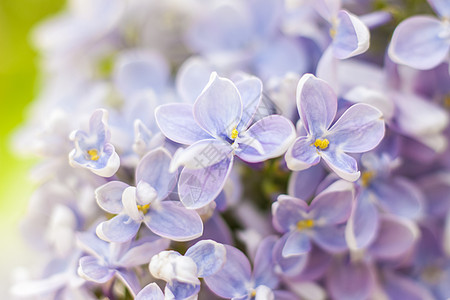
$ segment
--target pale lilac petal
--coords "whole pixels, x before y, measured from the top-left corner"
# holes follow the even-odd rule
[[[435,12],[443,18],[449,18],[450,16],[450,2],[447,1],[449,0],[428,0],[429,4],[434,8]]]
[[[313,2],[315,10],[323,17],[323,18],[330,22],[331,22],[333,18],[337,15],[341,7],[341,0],[317,0]]]
[[[124,190],[128,187],[128,184],[118,181],[111,181],[101,186],[95,190],[95,197],[99,206],[104,210],[112,214],[116,214],[120,213],[123,209],[122,200],[122,194]]]
[[[186,251],[185,256],[189,256],[193,259],[197,266],[198,273],[198,277],[204,277],[212,275],[218,272],[223,266],[225,262],[226,258],[226,250],[225,246],[214,241],[210,240],[202,240],[191,247]]]
[[[271,288],[275,288],[278,284],[279,281],[275,272],[274,267],[275,267],[273,255],[273,250],[277,240],[277,236],[268,236],[261,241],[258,247],[255,257],[254,262],[253,275],[255,282],[255,286],[263,285]]]
[[[320,161],[320,157],[318,152],[316,148],[313,144],[315,141],[310,138],[306,137],[298,137],[295,141],[289,148],[286,153],[285,158],[288,168],[294,171],[301,171],[306,169],[319,163]]]
[[[109,244],[106,242],[98,238],[94,233],[90,232],[78,232],[76,236],[77,240],[77,245],[84,251],[98,258],[108,257],[109,253]]]
[[[196,142],[184,149],[179,150],[175,153],[170,166],[170,171],[177,170],[181,166],[194,170],[203,169],[214,165],[231,156],[233,149],[229,143],[218,139],[205,139]]]
[[[410,278],[404,276],[400,276],[391,272],[386,271],[382,274],[383,278],[383,287],[389,299],[397,299],[420,300],[437,300],[423,284]]]
[[[309,255],[313,252],[310,252],[304,255],[300,255],[285,257],[282,254],[284,246],[288,237],[289,237],[290,233],[287,233],[280,238],[275,244],[273,249],[273,253],[274,267],[276,274],[283,276],[295,276],[299,274],[305,268]]]
[[[377,237],[368,250],[374,257],[381,259],[394,259],[399,257],[406,253],[413,246],[417,239],[419,233],[417,227],[411,221],[399,219],[398,217],[385,215],[381,219]]]
[[[95,110],[91,117],[89,121],[89,133],[91,134],[95,134],[95,141],[92,141],[93,143],[98,144],[103,144],[109,141],[110,137],[110,132],[107,125],[108,123],[108,111],[104,109],[98,109],[96,110]]]
[[[344,113],[330,129],[327,137],[331,144],[335,144],[341,150],[345,152],[356,153],[366,152],[376,147],[380,142],[384,136],[385,128],[382,112],[368,104],[359,103],[352,106],[344,112]]]
[[[349,249],[355,250],[365,248],[375,239],[379,224],[378,217],[379,219],[378,209],[374,204],[375,199],[371,199],[372,195],[368,191],[363,191],[357,198],[354,204],[353,212],[348,221],[345,235]]]
[[[334,191],[329,191],[325,190],[317,196],[314,199],[310,205],[309,210],[312,218],[313,218],[322,225],[330,225],[342,223],[346,221],[349,217],[352,209],[353,191],[350,189],[347,190]]]
[[[156,283],[151,283],[146,286],[136,295],[135,300],[164,300],[164,294]]]
[[[108,267],[101,265],[98,259],[90,256],[85,256],[80,259],[78,271],[79,275],[87,280],[92,281],[99,283],[104,283],[110,280],[114,275],[116,271],[108,268]]]
[[[311,244],[309,236],[304,232],[298,231],[294,231],[289,234],[289,235],[283,248],[282,252],[282,256],[285,257],[300,255],[307,253],[311,250]]]
[[[338,22],[336,29],[335,27],[336,33],[332,43],[332,49],[334,56],[340,59],[345,59],[365,52],[369,48],[370,40],[370,34],[366,25],[356,16],[344,10],[340,10],[337,16]]]
[[[267,44],[254,56],[253,65],[253,70],[265,83],[276,78],[281,78],[288,74],[303,74],[311,69],[315,59],[311,57],[311,50],[305,40],[301,41],[287,37],[283,35],[279,35],[274,39],[273,39]]]
[[[238,156],[245,161],[252,163],[259,162],[272,158],[277,157],[284,154],[295,138],[295,128],[291,121],[280,115],[271,115],[260,120],[254,124],[243,134],[243,138],[249,136],[258,142],[258,146],[262,146],[263,154],[253,147],[253,144],[241,144],[236,154]]]
[[[333,258],[332,254],[330,254],[320,248],[316,246],[313,246],[307,257],[306,263],[300,275],[295,277],[297,282],[297,280],[304,282],[305,281],[316,281],[323,277],[323,276],[329,268]]]
[[[327,251],[332,253],[341,252],[347,249],[347,244],[345,238],[345,226],[342,225],[338,227],[326,226],[328,227],[318,227],[314,228],[312,238],[317,245],[323,249]]]
[[[257,109],[261,102],[262,94],[262,83],[260,79],[256,77],[250,77],[242,80],[236,83],[237,88],[241,97],[242,104],[243,106],[242,117],[236,129],[240,132],[246,129],[250,125],[254,115]]]
[[[199,96],[194,104],[194,118],[203,129],[215,137],[229,138],[233,129],[237,127],[241,119],[242,113],[242,101],[238,90],[234,84],[228,79],[219,77],[215,72],[211,74],[210,81]]]
[[[129,241],[135,236],[138,231],[140,226],[140,222],[135,222],[132,218],[125,214],[120,214],[109,220],[101,223],[97,226],[96,231],[97,235],[102,239],[109,242],[116,242],[120,243]]]
[[[135,222],[139,223],[142,221],[143,217],[143,213],[138,209],[137,205],[138,205],[136,192],[137,188],[133,186],[130,186],[125,189],[122,196],[122,204],[124,208],[123,213],[124,214],[128,216]]]
[[[219,214],[214,213],[212,217],[207,220],[204,224],[204,230],[203,234],[201,238],[204,239],[213,239],[217,242],[224,244],[232,244],[232,235],[229,226]],[[216,213],[218,210],[216,206]]]
[[[329,271],[327,278],[327,287],[331,297],[337,300],[363,300],[368,299],[371,294],[375,282],[374,274],[371,268],[366,264],[362,262],[358,263],[347,263],[343,262],[335,262]]]
[[[285,195],[280,195],[277,201],[272,204],[273,225],[277,231],[282,232],[287,232],[295,228],[298,221],[305,218],[307,214],[308,210],[308,206],[306,202],[300,199]]]
[[[304,125],[308,133],[313,136],[318,138],[326,131],[335,117],[337,109],[337,98],[335,93],[328,83],[318,78],[311,74],[304,74],[300,80],[297,87],[297,107],[299,111],[300,118],[304,123]]]
[[[226,180],[227,179],[233,163],[233,156],[207,168],[196,170],[192,170],[185,168],[181,172],[178,184],[178,189],[181,202],[189,209],[196,209],[205,206],[214,200],[222,190]]]
[[[199,140],[211,138],[211,135],[201,128],[195,120],[193,113],[193,104],[174,103],[162,105],[156,108],[155,113],[156,122],[162,133],[169,139],[178,143],[189,145]]]
[[[141,286],[139,282],[139,280],[134,270],[129,270],[121,268],[117,270],[116,275],[125,285],[131,293],[133,297],[141,290]]]
[[[169,168],[172,158],[169,152],[161,147],[150,152],[142,158],[137,167],[135,179],[137,183],[144,181],[156,190],[158,199],[162,199],[166,198],[176,185],[177,176],[177,172],[169,173]]]
[[[326,163],[337,175],[346,180],[353,182],[357,180],[360,176],[360,171],[359,173],[356,160],[352,157],[340,151],[325,151],[320,152],[322,157]]]
[[[169,247],[170,241],[166,239],[160,238],[155,239],[153,238],[140,238],[136,244],[131,244],[133,245],[120,259],[117,263],[118,266],[128,267],[132,267],[141,265],[145,264],[149,262],[153,256],[166,249]]]
[[[117,59],[114,69],[114,80],[115,84],[124,97],[131,97],[136,93],[148,89],[152,89],[156,92],[160,92],[165,85],[169,76],[169,68],[163,56],[157,53],[143,50],[128,50],[121,53]]]
[[[372,29],[383,25],[393,20],[393,18],[392,13],[385,11],[379,10],[381,11],[376,11],[370,12],[364,15],[360,15],[359,18],[369,29]]]
[[[249,286],[251,279],[251,266],[246,256],[239,250],[231,246],[225,245],[226,249],[226,261],[222,269],[214,275],[206,277],[204,280],[208,287],[216,294],[221,297],[227,298],[231,298],[246,295],[248,286]]]
[[[288,194],[301,199],[309,199],[316,194],[316,190],[320,183],[325,177],[326,174],[324,169],[321,165],[317,165],[308,169],[297,172],[292,172],[289,180],[288,187]]]
[[[187,210],[179,201],[163,201],[160,203],[154,205],[159,205],[155,208],[149,210],[145,217],[144,222],[151,231],[160,236],[177,241],[186,241],[195,239],[202,235],[203,231],[203,224],[199,215],[193,210]]]
[[[407,65],[417,69],[424,70],[433,68],[443,62],[448,55],[450,47],[450,43],[445,38],[439,35],[445,30],[444,25],[441,21],[434,17],[428,16],[415,16],[405,20],[398,25],[394,32],[389,49],[389,56],[394,62]]]
[[[399,216],[413,219],[419,217],[422,209],[422,205],[424,202],[424,197],[421,191],[411,182],[406,179],[399,177],[390,179],[388,182],[382,181],[374,181],[371,189],[376,195],[381,206],[388,211]]]
[[[200,290],[200,284],[196,284],[196,285],[175,280],[168,282],[165,288],[166,299],[182,299],[193,300],[197,298],[190,298],[193,296],[197,295]]]
[[[209,80],[211,74],[214,70],[212,66],[205,60],[199,57],[193,57],[186,60],[180,68],[177,73],[176,80],[176,85],[177,91],[185,102],[193,104],[204,88],[207,84]]]

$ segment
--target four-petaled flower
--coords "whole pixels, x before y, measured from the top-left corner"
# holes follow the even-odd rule
[[[279,115],[271,115],[251,124],[261,100],[262,86],[261,81],[254,77],[245,78],[235,84],[231,80],[220,77],[213,72],[209,82],[193,105],[176,103],[163,105],[157,108],[155,112],[157,122],[164,135],[175,142],[191,146],[183,150],[179,150],[174,156],[171,169],[176,170],[179,166],[184,165],[178,184],[178,190],[181,202],[188,208],[193,209],[203,207],[215,199],[222,189],[231,169],[235,155],[245,161],[252,163],[261,162],[282,155],[295,137],[294,125],[287,119]]]
[[[299,81],[297,89],[297,106],[301,121],[307,134],[296,139],[286,153],[285,159],[289,168],[296,171],[304,170],[318,163],[322,157],[330,168],[340,177],[349,181],[356,181],[360,175],[356,160],[345,153],[359,153],[368,151],[377,146],[384,136],[385,128],[382,113],[377,109],[367,104],[356,104],[347,109],[330,129],[330,126],[335,117],[337,110],[337,98],[331,87],[324,81],[306,73]]]
[[[92,115],[89,122],[89,134],[82,130],[78,130],[73,132],[70,137],[74,142],[75,148],[69,153],[69,161],[72,166],[79,166],[85,168],[98,175],[104,177],[111,177],[116,173],[120,165],[120,160],[113,145],[109,143],[110,137],[110,132],[107,126],[107,122],[108,114],[106,110],[102,109],[97,109]]]

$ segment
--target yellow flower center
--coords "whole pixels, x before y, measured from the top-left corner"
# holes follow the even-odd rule
[[[100,157],[97,150],[95,149],[91,149],[87,151],[88,155],[89,155],[91,160],[96,161],[100,158]]]
[[[448,96],[447,94],[444,98],[443,102],[443,106],[448,109],[450,109],[450,93]]]
[[[314,143],[314,146],[317,148],[319,148],[323,150],[327,148],[329,144],[329,141],[326,139],[316,139]]]
[[[375,175],[375,172],[371,171],[366,171],[368,172],[363,172],[361,176],[361,183],[363,187],[368,187],[370,184]]]
[[[150,207],[150,204],[145,204],[147,205],[137,205],[138,210],[142,212],[145,215],[148,211]]]
[[[255,297],[256,295],[256,291],[257,290],[253,289],[252,290],[250,293],[250,297]]]
[[[237,138],[239,133],[237,129],[236,128],[232,130],[231,134],[230,138],[231,136],[231,140],[232,138],[233,140]]]
[[[336,36],[337,32],[335,28],[330,28],[329,33],[332,39],[333,38]]]
[[[297,229],[301,231],[302,230],[308,229],[313,227],[314,225],[314,220],[310,219],[305,219],[307,220],[301,220],[297,222]]]

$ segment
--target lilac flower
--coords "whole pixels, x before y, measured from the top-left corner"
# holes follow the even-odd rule
[[[321,156],[330,168],[342,178],[351,181],[357,180],[360,175],[357,165],[356,160],[346,153],[359,153],[368,151],[376,147],[383,137],[385,129],[382,114],[378,109],[366,104],[356,104],[351,107],[329,128],[337,112],[337,99],[331,87],[324,81],[306,73],[300,80],[297,89],[297,108],[307,134],[296,139],[287,152],[285,157],[288,167],[293,170],[304,170],[320,162]]]
[[[101,240],[90,232],[80,233],[77,238],[79,246],[90,255],[80,257],[78,274],[87,280],[99,283],[104,283],[110,280],[115,276],[121,280],[128,288],[134,296],[140,289],[139,281],[132,268],[148,263],[152,256],[168,247],[170,241],[154,236],[147,236],[135,241],[131,241],[124,243],[108,243]]]
[[[168,173],[171,155],[161,147],[152,151],[142,158],[136,169],[135,179],[137,184],[133,187],[119,181],[112,181],[96,189],[96,198],[100,207],[110,213],[118,215],[111,219],[99,224],[96,231],[99,237],[109,242],[125,242],[130,240],[136,235],[142,222],[155,234],[174,240],[181,241],[192,240],[202,235],[203,225],[201,219],[195,211],[186,209],[179,201],[163,201],[169,194],[176,183],[177,173]]]
[[[266,117],[251,125],[253,119],[261,99],[262,86],[260,80],[253,77],[234,83],[213,73],[209,82],[193,105],[187,104],[169,104],[158,107],[155,113],[158,124],[164,135],[173,141],[190,146],[184,150],[179,151],[175,155],[171,169],[175,169],[180,165],[186,165],[180,175],[178,187],[181,202],[188,208],[199,208],[206,205],[215,199],[222,189],[231,169],[235,155],[245,161],[253,163],[263,161],[281,155],[292,141],[294,134],[294,128],[291,122],[282,116],[276,115]]]
[[[375,262],[383,262],[388,265],[388,262],[392,262],[399,259],[407,254],[415,243],[419,232],[412,222],[393,216],[385,216],[380,219],[380,227],[375,240],[364,252],[350,252],[348,256],[335,257],[333,262],[327,273],[326,279],[327,283],[327,287],[333,299],[340,300],[345,300],[349,299],[362,300],[366,299],[374,293],[374,287],[376,283]],[[398,299],[395,297],[390,299]]]
[[[338,0],[329,1],[325,0],[318,0],[313,2],[316,10],[323,18],[329,22],[331,26],[330,31],[330,35],[333,40],[329,48],[335,57],[340,59],[344,59],[363,53],[369,48],[370,40],[370,34],[366,25],[356,16],[346,11],[340,9],[342,1]]]
[[[60,299],[64,300],[79,299],[93,300],[97,299],[93,293],[88,288],[84,279],[79,277],[77,273],[78,263],[82,252],[78,249],[67,257],[62,258],[52,259],[46,264],[40,278],[21,281],[15,284],[11,288],[11,296],[15,299],[28,299],[32,300],[37,299]]]
[[[218,272],[224,265],[227,258],[226,247],[228,247],[210,240],[202,240],[191,247],[187,250],[184,256],[175,251],[164,251],[154,256],[151,260],[149,267],[151,274],[156,278],[165,280],[167,284],[165,288],[165,295],[171,299],[192,299],[193,296],[197,295],[200,289],[200,282],[198,278],[207,278]],[[158,290],[152,289],[152,294],[158,294]]]
[[[279,291],[273,291],[278,285],[279,281],[274,272],[274,267],[272,255],[272,250],[276,241],[276,237],[272,236],[267,236],[261,243],[257,251],[252,272],[249,260],[241,251],[229,245],[225,245],[226,251],[226,261],[222,269],[214,275],[205,278],[205,282],[210,289],[216,294],[221,297],[229,299],[241,300],[254,299],[265,299],[272,300],[276,298]],[[285,299],[295,299],[295,296],[291,295]]]
[[[303,200],[286,195],[280,195],[277,201],[272,205],[273,225],[280,232],[288,236],[281,254],[285,257],[307,253],[311,250],[311,238],[321,247],[332,252],[338,252],[346,249],[346,245],[344,237],[344,227],[339,225],[344,223],[350,215],[353,197],[353,193],[352,186],[344,181],[339,181],[332,185],[315,197],[309,205]]]
[[[445,0],[427,0],[441,18],[441,20],[435,17],[423,15],[410,17],[398,25],[394,32],[388,52],[390,57],[394,62],[422,70],[431,69],[448,60],[450,47],[450,3]]]
[[[379,227],[379,218],[382,212],[384,212],[411,219],[416,220],[421,217],[421,210],[424,200],[424,196],[420,190],[411,181],[404,177],[394,175],[393,171],[398,161],[393,160],[387,153],[383,153],[379,156],[374,153],[367,153],[362,156],[361,160],[364,167],[364,170],[358,184],[358,190],[353,209],[352,214],[347,224],[346,237],[348,244],[351,249],[357,249],[364,248],[373,242]]]
[[[159,287],[156,283],[151,283],[146,286],[136,295],[135,300],[164,300],[165,298],[163,293]]]
[[[85,168],[98,175],[104,177],[110,177],[116,173],[120,165],[120,160],[118,154],[116,153],[113,145],[109,143],[110,137],[110,132],[107,126],[107,111],[103,109],[98,109],[92,115],[89,124],[89,132],[78,130],[71,134],[71,138],[74,142],[76,148],[69,153],[69,161],[72,166],[79,166]]]

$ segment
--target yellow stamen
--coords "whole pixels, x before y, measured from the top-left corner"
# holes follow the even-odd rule
[[[142,212],[145,215],[148,211],[150,207],[150,204],[145,204],[147,205],[137,205],[138,210]]]
[[[250,297],[255,297],[256,295],[256,290],[254,289],[253,288],[250,294]]]
[[[307,220],[301,220],[297,222],[297,229],[300,230],[308,229],[313,227],[314,225],[314,220],[310,219],[305,219]]]
[[[233,140],[237,138],[239,133],[237,129],[236,128],[232,130],[231,135],[231,139],[233,139]]]
[[[88,155],[89,155],[91,160],[96,161],[100,158],[100,157],[97,150],[95,149],[91,149],[87,151]]]
[[[335,37],[337,33],[336,29],[332,28],[329,30],[329,33],[332,39],[333,38]]]
[[[322,150],[327,148],[329,144],[329,141],[326,139],[316,139],[314,143],[314,146],[318,148],[322,149]]]
[[[370,184],[372,180],[375,175],[376,174],[372,171],[366,171],[368,172],[363,172],[361,176],[361,185],[364,187],[368,187]]]
[[[450,94],[448,95],[447,95],[444,97],[443,106],[446,108],[450,109]]]

